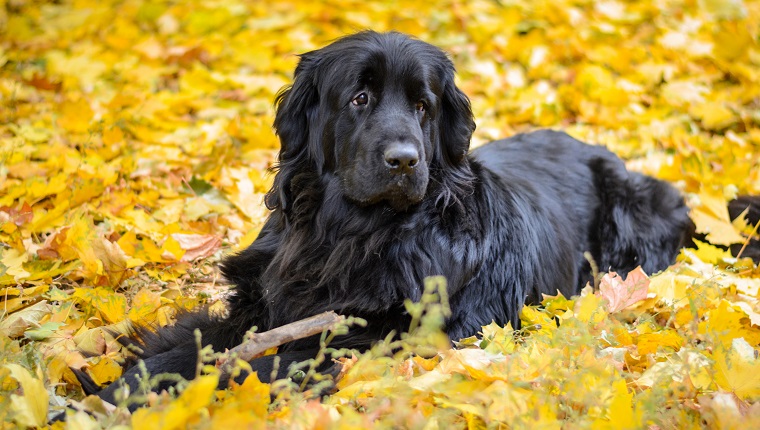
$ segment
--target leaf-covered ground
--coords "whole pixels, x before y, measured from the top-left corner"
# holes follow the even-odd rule
[[[122,330],[131,323],[167,324],[177,310],[211,302],[221,311],[226,286],[215,267],[221,256],[251,242],[267,214],[261,200],[272,179],[266,174],[279,146],[271,128],[273,95],[290,81],[298,53],[317,48],[342,35],[366,28],[407,32],[447,49],[459,70],[459,85],[470,95],[478,123],[474,144],[537,127],[562,128],[580,139],[605,144],[629,161],[629,167],[674,182],[686,195],[699,228],[715,244],[741,243],[754,226],[729,222],[724,203],[736,193],[760,193],[760,0],[591,1],[587,0],[400,2],[332,1],[327,2],[88,0],[65,1],[0,0],[0,399],[2,428],[40,426],[66,403],[91,412],[70,413],[67,426],[78,428],[124,425],[148,429],[193,427],[382,428],[528,427],[533,428],[760,428],[760,268],[709,245],[683,252],[677,264],[659,275],[636,273],[624,282],[608,274],[595,291],[589,288],[576,298],[547,297],[542,306],[525,308],[521,333],[493,325],[451,350],[433,332],[408,338],[396,357],[346,359],[338,391],[320,401],[284,386],[270,387],[253,378],[229,391],[215,391],[218,376],[213,372],[190,383],[182,394],[150,397],[150,407],[130,415],[124,410],[108,411],[84,395],[70,368],[85,370],[99,384],[118,378],[124,352],[103,329]],[[411,357],[403,351],[422,343],[439,348],[438,354]]]

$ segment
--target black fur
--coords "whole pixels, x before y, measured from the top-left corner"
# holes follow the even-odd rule
[[[587,145],[561,132],[539,131],[488,144],[467,154],[474,124],[468,98],[454,85],[454,67],[439,48],[397,33],[362,32],[302,56],[292,86],[278,95],[275,127],[282,144],[276,176],[265,203],[273,211],[255,242],[246,250],[223,261],[222,272],[236,287],[228,300],[229,317],[215,318],[199,312],[183,316],[175,326],[139,334],[142,355],[150,373],[173,372],[190,379],[194,374],[197,354],[192,330],[200,327],[204,342],[219,350],[235,346],[252,325],[263,331],[328,310],[364,318],[369,324],[335,340],[334,346],[364,349],[393,330],[400,333],[410,324],[402,301],[419,299],[424,278],[433,274],[446,276],[452,313],[444,328],[452,340],[475,334],[489,322],[520,324],[518,314],[524,303],[540,300],[541,293],[574,295],[592,276],[583,252],[589,251],[601,270],[613,270],[624,275],[640,264],[648,274],[664,269],[673,262],[679,248],[689,240],[693,227],[680,194],[667,183],[626,170],[621,160],[603,147]],[[309,337],[280,347],[281,373],[290,363],[313,356],[318,340]],[[265,356],[250,363],[261,379],[269,380],[274,358]],[[394,157],[399,147],[417,161],[400,170]],[[123,380],[134,387],[135,368],[127,371]],[[116,384],[99,394],[112,402]]]

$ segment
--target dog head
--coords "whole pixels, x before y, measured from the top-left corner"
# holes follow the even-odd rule
[[[293,85],[278,94],[275,127],[281,141],[278,170],[273,187],[267,197],[267,207],[287,210],[294,197],[291,181],[302,169],[309,169],[321,177],[327,175],[338,180],[343,197],[360,206],[386,203],[399,212],[420,202],[426,195],[431,176],[437,171],[455,166],[462,162],[469,148],[470,139],[475,127],[468,98],[454,84],[454,65],[439,48],[399,33],[377,33],[368,31],[345,37],[321,49],[303,54],[296,69]]]

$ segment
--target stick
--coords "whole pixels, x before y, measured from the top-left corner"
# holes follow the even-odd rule
[[[743,253],[747,247],[760,226],[760,219],[755,225],[752,231],[748,236],[744,242],[743,245],[740,250],[736,256],[737,259],[740,258]]]
[[[295,340],[318,334],[324,331],[332,328],[336,325],[344,321],[345,317],[337,314],[333,311],[328,311],[323,313],[304,319],[261,333],[255,333],[247,340],[230,350],[228,354],[233,355],[245,361],[249,361],[269,349],[286,343]],[[229,373],[231,370],[227,357],[217,360],[216,367],[221,369],[223,373]]]

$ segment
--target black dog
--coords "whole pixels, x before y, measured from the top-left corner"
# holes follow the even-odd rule
[[[142,332],[139,343],[149,373],[174,372],[191,379],[198,356],[192,330],[200,328],[204,341],[218,351],[237,345],[252,325],[263,331],[328,310],[364,318],[369,324],[337,339],[333,346],[365,349],[392,331],[404,331],[410,322],[403,305],[404,299],[419,300],[425,276],[445,275],[452,313],[444,328],[452,340],[471,335],[492,321],[519,325],[518,313],[525,302],[537,302],[543,293],[573,295],[592,277],[584,252],[589,252],[600,269],[625,274],[640,264],[648,274],[666,268],[692,236],[693,226],[681,196],[670,184],[626,170],[621,160],[603,147],[587,145],[559,131],[539,131],[492,143],[467,154],[475,125],[468,98],[454,84],[454,66],[441,49],[398,33],[363,32],[339,40],[322,49],[302,55],[293,85],[278,96],[275,127],[282,144],[274,185],[265,200],[272,213],[255,242],[246,250],[225,260],[222,273],[237,286],[228,301],[229,317],[215,318],[202,313],[186,314],[176,324],[153,333]],[[318,346],[314,337],[282,345],[278,354],[283,372],[290,363],[313,357]],[[269,379],[274,355],[250,362],[263,381]],[[135,367],[118,382],[99,394],[113,403],[114,388],[125,382],[135,388]]]

